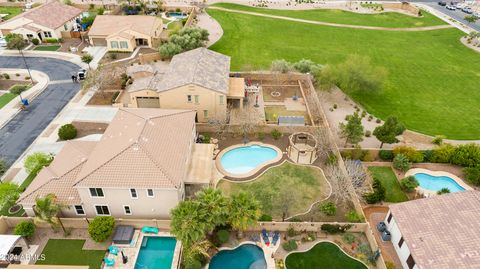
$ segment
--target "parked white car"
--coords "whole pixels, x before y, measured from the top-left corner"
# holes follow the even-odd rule
[[[451,5],[446,5],[446,9],[451,10],[456,10],[456,7]]]
[[[2,37],[0,37],[0,47],[6,47],[7,45],[7,44],[6,40]]]

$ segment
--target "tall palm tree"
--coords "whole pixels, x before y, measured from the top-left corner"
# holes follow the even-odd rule
[[[200,204],[200,208],[204,211],[205,220],[205,224],[206,228],[209,233],[213,231],[216,226],[226,224],[228,216],[227,209],[228,204],[227,200],[220,190],[211,188],[206,188],[196,193],[196,201]]]
[[[201,209],[199,203],[195,201],[187,200],[189,201],[183,201],[176,206],[171,212],[171,233],[177,237],[185,245],[189,245],[199,241],[205,239],[206,225],[204,221],[205,217],[205,213]]]
[[[69,208],[69,206],[58,202],[56,195],[51,192],[44,197],[40,197],[36,198],[36,203],[33,208],[35,215],[34,221],[36,224],[41,223],[46,223],[50,224],[54,228],[60,226],[65,234],[66,232],[65,228],[59,217],[59,215],[63,209]]]
[[[229,207],[229,221],[233,228],[238,231],[238,236],[242,237],[245,230],[257,223],[257,221],[261,214],[260,205],[258,201],[249,193],[241,192],[231,197],[231,201]]]

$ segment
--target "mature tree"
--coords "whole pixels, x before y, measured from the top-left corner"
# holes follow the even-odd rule
[[[333,152],[333,147],[334,143],[332,140],[330,132],[327,128],[322,127],[316,127],[312,134],[316,140],[317,144],[317,156],[323,160],[326,160]]]
[[[113,232],[115,224],[115,220],[113,217],[109,216],[97,216],[89,223],[88,227],[88,231],[91,238],[96,242],[103,242],[107,240],[111,235]]]
[[[336,204],[346,209],[354,194],[354,190],[351,183],[350,179],[342,169],[339,165],[328,165],[325,170],[325,173],[331,185],[332,191],[332,198]]]
[[[474,15],[468,15],[464,17],[464,20],[467,21],[468,24],[475,23],[478,19],[479,21],[479,17],[478,17]]]
[[[205,222],[205,213],[198,202],[193,200],[187,200],[179,203],[171,212],[171,233],[173,234],[186,245],[190,245],[195,242],[205,239],[205,232],[209,227]]]
[[[6,35],[5,39],[7,42],[7,48],[10,49],[14,49],[18,50],[22,57],[24,61],[24,63],[29,74],[30,79],[33,86],[34,83],[30,70],[24,55],[23,53],[23,49],[27,46],[27,42],[24,39],[22,35],[13,33],[10,33]]]
[[[293,204],[297,201],[302,198],[302,194],[299,189],[292,185],[293,186],[285,186],[278,195],[277,197],[278,201],[274,204],[279,208],[282,213],[282,221],[283,221],[292,215],[289,214],[291,214],[290,210]]]
[[[383,125],[379,126],[374,129],[373,134],[381,143],[380,148],[382,148],[384,143],[390,144],[399,142],[398,138],[396,137],[400,135],[405,131],[405,127],[403,124],[399,123],[397,118],[394,116],[389,116],[386,120]]]
[[[19,198],[20,192],[18,185],[15,184],[10,182],[3,182],[5,183],[0,183],[0,209],[12,207],[18,198]]]
[[[82,62],[86,63],[88,65],[89,69],[91,69],[90,64],[93,60],[93,56],[92,55],[87,53],[88,54],[83,54],[81,57]]]
[[[68,206],[64,204],[59,202],[55,194],[51,193],[43,197],[36,198],[36,202],[33,208],[35,215],[34,222],[39,223],[46,223],[50,224],[53,228],[57,228],[59,225],[66,234],[65,228],[59,216],[62,210],[68,208]]]
[[[364,184],[367,177],[367,174],[362,165],[361,162],[360,162],[353,160],[345,160],[344,163],[346,171],[351,180],[353,186],[356,191],[357,189],[357,193],[362,193],[364,188],[365,188]]]
[[[164,43],[159,47],[159,51],[162,57],[170,58],[179,53],[186,51],[192,50],[196,48],[203,47],[205,46],[208,39],[209,34],[207,30],[199,28],[193,27],[188,27],[182,29],[174,34],[170,35],[168,42]]]
[[[261,215],[260,205],[256,199],[250,193],[242,192],[237,193],[239,194],[232,195],[229,207],[229,221],[232,227],[238,231],[241,237],[243,233],[248,227],[255,225],[257,221]]]
[[[226,224],[228,215],[227,211],[228,201],[219,189],[207,188],[196,193],[196,200],[200,205],[201,210],[203,210],[205,219],[204,221],[206,228],[207,232],[211,232],[217,226]]]
[[[32,154],[27,156],[24,162],[24,167],[28,173],[35,173],[39,171],[44,167],[49,165],[53,159],[54,158],[50,155],[42,152],[36,152]]]
[[[352,115],[348,115],[347,118],[347,123],[340,123],[341,137],[346,139],[345,143],[345,147],[348,143],[355,144],[357,144],[363,140],[364,130],[363,126],[361,122],[361,118],[357,112],[356,112]]]

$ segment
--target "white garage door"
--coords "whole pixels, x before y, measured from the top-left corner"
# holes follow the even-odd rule
[[[136,100],[137,100],[137,104],[139,108],[160,108],[159,97],[137,97]]]

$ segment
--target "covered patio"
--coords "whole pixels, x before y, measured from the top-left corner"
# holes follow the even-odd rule
[[[17,235],[0,235],[0,265],[17,264],[28,264],[30,261],[21,259],[21,257],[28,257],[29,255],[33,256],[35,250],[29,248],[29,246],[25,239],[21,236]]]

